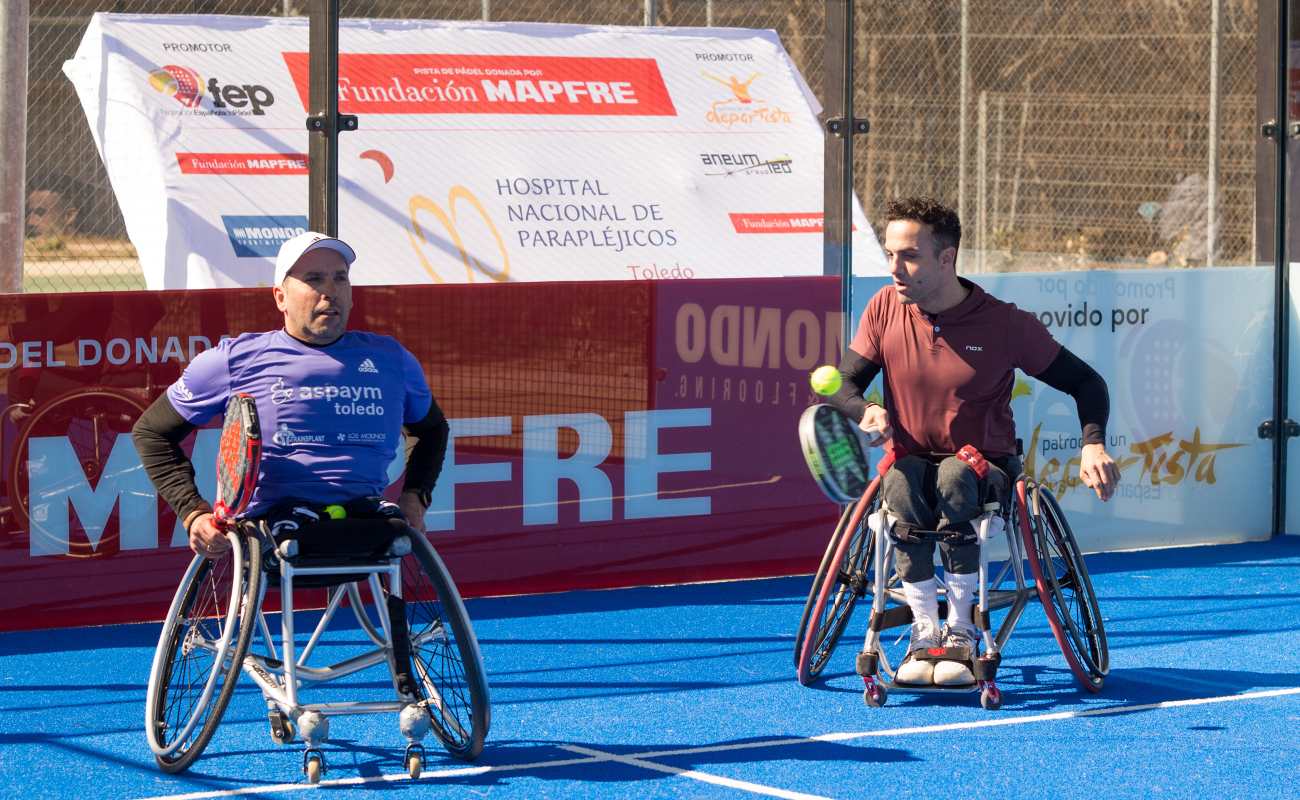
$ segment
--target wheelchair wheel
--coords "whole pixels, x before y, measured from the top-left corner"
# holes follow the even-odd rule
[[[160,769],[173,774],[187,769],[204,750],[220,722],[234,688],[253,633],[261,578],[261,552],[255,541],[238,531],[226,534],[232,548],[213,560],[196,555],[182,579],[162,628],[149,679],[146,702],[146,736]]]
[[[1083,555],[1056,498],[1043,486],[1035,488],[1035,510],[1040,520],[1038,550],[1041,563],[1046,567],[1049,557],[1053,568],[1046,576],[1055,596],[1062,621],[1071,632],[1075,643],[1080,645],[1080,655],[1085,657],[1090,673],[1098,682],[1109,670],[1109,653],[1103,620]]]
[[[413,666],[421,688],[433,731],[451,755],[462,760],[472,760],[479,755],[490,725],[489,692],[478,644],[462,599],[443,562],[423,535],[411,535],[412,554],[403,560],[403,596],[406,602]]]
[[[1054,636],[1072,672],[1083,687],[1091,692],[1100,691],[1108,668],[1108,648],[1101,615],[1082,555],[1057,501],[1045,486],[1032,486],[1032,505],[1022,483],[1017,491],[1022,510],[1022,531],[1025,536],[1027,554],[1038,594]]]
[[[877,477],[857,503],[846,508],[832,536],[807,598],[796,635],[794,654],[798,681],[807,686],[822,672],[847,624],[854,606],[859,599],[869,596],[872,589],[874,546],[874,535],[867,523],[867,516],[874,506],[880,481]]]

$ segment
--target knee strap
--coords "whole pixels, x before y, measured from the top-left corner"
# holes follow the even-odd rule
[[[979,542],[977,531],[972,521],[967,521],[953,524],[939,532],[949,535],[945,538],[950,545],[967,545]]]
[[[912,524],[894,520],[889,528],[887,532],[891,539],[896,542],[907,543],[913,543],[921,540],[913,532],[920,529]]]

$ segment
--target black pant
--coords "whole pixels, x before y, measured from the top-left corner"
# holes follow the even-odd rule
[[[989,491],[989,477],[981,481],[973,469],[953,455],[937,461],[932,457],[913,455],[898,460],[884,477],[882,490],[884,501],[891,513],[905,524],[924,530],[952,530],[973,533],[970,522],[982,514],[984,501]],[[901,541],[895,538],[898,573],[904,582],[917,583],[934,577],[934,541]],[[941,543],[940,549],[945,569],[948,573],[967,574],[979,571],[979,542],[974,541],[962,544]],[[990,470],[1001,469],[1005,476],[1019,475],[1020,460],[1012,456],[990,460]],[[1003,489],[1010,483],[998,477]]]

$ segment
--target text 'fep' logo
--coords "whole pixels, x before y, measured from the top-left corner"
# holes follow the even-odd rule
[[[283,242],[308,230],[308,217],[298,215],[269,216],[263,215],[222,215],[222,219],[236,257],[275,257]]]
[[[215,77],[211,77],[205,82],[194,70],[178,65],[166,65],[150,73],[148,80],[150,87],[160,93],[171,97],[184,107],[191,109],[200,107],[205,94],[209,97],[212,115],[259,116],[266,114],[265,109],[275,103],[273,92],[265,85],[226,83]]]
[[[763,74],[755,72],[743,80],[733,73],[724,78],[708,72],[701,72],[704,77],[726,87],[729,91],[729,96],[712,102],[706,116],[706,121],[729,128],[737,126],[756,127],[765,125],[788,124],[792,121],[791,113],[755,95],[753,85]]]
[[[370,114],[510,114],[610,116],[676,116],[676,110],[654,58],[635,58],[453,54],[341,54],[339,58],[339,107],[343,113]],[[306,109],[309,95],[308,53],[288,52],[282,54]]]

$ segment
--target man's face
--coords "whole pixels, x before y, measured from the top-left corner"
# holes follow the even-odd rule
[[[286,331],[300,340],[314,344],[327,344],[339,338],[345,331],[352,304],[352,291],[349,279],[349,266],[338,252],[322,247],[307,253],[298,260],[280,286],[272,287],[277,307],[284,315]]]
[[[890,273],[900,301],[906,304],[917,303],[923,305],[938,297],[956,275],[954,269],[956,250],[950,247],[941,250],[928,225],[912,220],[895,220],[887,224],[883,247]]]
[[[28,237],[47,237],[62,236],[72,232],[77,210],[66,203],[61,193],[48,190],[34,190],[28,194],[26,224]]]

